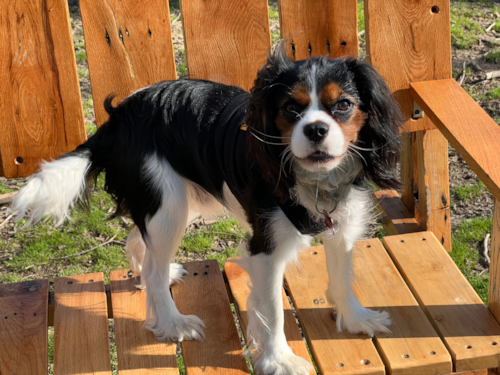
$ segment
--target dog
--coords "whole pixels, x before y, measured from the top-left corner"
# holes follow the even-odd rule
[[[250,234],[240,265],[249,273],[252,285],[249,299],[248,354],[253,357],[256,374],[309,374],[311,367],[305,360],[295,355],[286,343],[281,291],[286,264],[297,259],[298,252],[309,246],[312,236],[321,235],[325,246],[329,278],[327,300],[336,307],[337,330],[373,335],[377,332],[388,332],[391,321],[388,314],[364,308],[351,289],[350,263],[354,243],[363,237],[372,216],[370,181],[382,188],[401,188],[396,173],[401,142],[402,115],[387,85],[372,66],[358,59],[334,59],[315,57],[301,61],[290,60],[282,48],[267,56],[267,62],[259,71],[250,93],[240,88],[202,80],[181,80],[160,82],[133,93],[114,108],[111,96],[104,103],[110,118],[83,145],[53,161],[45,163],[14,199],[12,210],[18,212],[18,220],[31,211],[30,223],[36,223],[45,216],[52,216],[59,225],[69,216],[69,209],[77,202],[87,202],[89,186],[101,172],[105,172],[105,188],[118,204],[114,216],[128,215],[136,226],[129,235],[126,247],[134,270],[139,271],[147,293],[147,315],[145,326],[160,340],[179,341],[203,338],[203,323],[198,317],[182,315],[175,306],[167,285],[180,281],[185,272],[181,265],[171,264],[191,215],[223,204]]]

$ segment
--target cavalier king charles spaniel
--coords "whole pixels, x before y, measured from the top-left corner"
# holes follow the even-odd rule
[[[69,215],[69,210],[77,201],[88,202],[88,187],[101,172],[105,172],[105,188],[118,204],[114,216],[129,215],[136,225],[128,237],[126,246],[133,269],[140,272],[143,285],[147,290],[147,315],[145,326],[160,340],[179,341],[203,338],[203,323],[197,316],[180,314],[169,291],[169,285],[180,280],[186,272],[180,264],[171,264],[191,217],[222,205],[229,210],[250,234],[240,265],[250,274],[252,287],[249,299],[248,354],[253,357],[255,371],[260,374],[310,374],[310,365],[292,352],[285,339],[282,297],[283,274],[288,263],[297,259],[298,252],[309,246],[312,236],[321,235],[326,251],[329,280],[327,294],[329,302],[336,306],[337,330],[372,335],[377,332],[387,332],[391,322],[387,312],[372,311],[362,306],[351,289],[351,259],[354,243],[363,237],[372,216],[370,181],[382,188],[400,188],[396,173],[401,141],[402,116],[389,88],[372,66],[357,59],[331,59],[322,57],[299,61],[291,61],[279,47],[259,71],[250,94],[240,88],[202,80],[182,80],[161,82],[137,91],[114,107],[109,97],[104,104],[110,118],[88,141],[54,161],[45,163],[15,198],[12,209],[21,218],[31,210],[30,224],[48,214],[60,225]]]

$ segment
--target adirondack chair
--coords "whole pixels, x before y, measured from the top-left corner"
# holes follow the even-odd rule
[[[387,237],[357,243],[361,256],[354,258],[354,291],[365,306],[389,312],[393,321],[390,333],[370,337],[337,332],[325,295],[327,280],[323,247],[314,247],[301,254],[301,267],[287,270],[283,294],[287,340],[295,353],[314,363],[319,374],[445,374],[464,371],[468,374],[495,373],[500,364],[500,161],[496,154],[500,138],[500,128],[451,78],[449,7],[448,0],[365,0],[367,58],[389,82],[407,120],[401,174],[405,186],[401,193],[383,190],[374,194],[384,214]],[[139,276],[128,270],[110,272],[110,285],[105,285],[102,273],[55,278],[53,292],[49,292],[48,279],[0,285],[0,374],[41,374],[47,372],[47,325],[54,326],[54,374],[110,374],[108,319],[113,318],[119,374],[179,373],[174,344],[157,342],[151,333],[141,328],[145,317],[145,293],[135,289]],[[37,169],[38,162],[71,150],[86,139],[67,5],[65,0],[29,1],[1,0],[0,5],[0,126],[1,173],[8,177],[28,176]],[[163,0],[149,0],[138,3],[132,0],[80,0],[97,125],[107,120],[101,104],[109,93],[116,93],[119,101],[138,89],[163,79],[176,79],[168,2]],[[249,88],[271,45],[267,0],[181,0],[188,70],[191,76]],[[181,343],[187,374],[249,374],[230,306],[233,302],[244,333],[247,322],[248,275],[229,260],[221,274],[216,260],[184,264],[189,272],[183,284],[172,286],[172,294],[181,313],[198,315],[206,323],[206,340]],[[496,198],[494,217],[489,303],[487,309],[446,252],[451,250],[447,146],[450,141]],[[356,0],[278,0],[282,37],[290,37],[290,57],[303,60],[311,55],[358,56]],[[295,308],[300,330],[289,302]]]

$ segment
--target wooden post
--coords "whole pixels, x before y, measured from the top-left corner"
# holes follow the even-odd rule
[[[418,206],[420,226],[425,230],[432,231],[447,251],[451,251],[450,199],[449,190],[448,149],[448,142],[439,130],[429,130],[416,133],[417,146],[418,182],[419,208]]]
[[[500,200],[495,198],[495,202],[493,216],[493,225],[491,239],[491,256],[489,286],[488,307],[490,311],[500,323]]]
[[[409,94],[410,83],[415,82],[451,78],[451,57],[449,0],[423,0],[418,2],[411,0],[365,0],[365,15],[368,59],[386,80],[401,108],[405,120],[405,132],[422,132],[418,135],[407,135],[404,142],[406,147],[402,157],[402,181],[405,185],[402,194],[402,200],[411,212],[418,211],[422,229],[432,231],[441,241],[447,250],[451,250],[451,229],[449,217],[449,202],[447,162],[447,144],[443,137],[434,130],[434,123],[426,116],[416,120],[412,119],[413,111],[413,101]],[[417,144],[417,161],[425,164],[417,166],[419,172],[417,176],[413,176],[415,155],[411,151],[411,141]],[[417,182],[419,187],[419,206],[414,209],[413,188]]]

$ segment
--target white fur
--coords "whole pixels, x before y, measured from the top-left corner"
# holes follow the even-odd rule
[[[56,226],[61,225],[66,218],[70,219],[69,211],[84,192],[86,184],[86,173],[89,167],[90,163],[88,158],[77,156],[71,156],[60,159],[43,163],[41,171],[35,174],[25,187],[23,187],[13,200],[11,211],[17,212],[16,221],[20,220],[26,215],[28,210],[32,210],[28,225],[39,222],[45,216],[53,216]]]
[[[258,374],[306,375],[310,373],[311,367],[307,361],[300,357],[296,356],[288,345],[284,333],[284,319],[282,295],[283,274],[287,263],[296,260],[299,251],[309,246],[312,237],[301,235],[280,208],[271,214],[268,234],[274,245],[274,250],[270,255],[263,253],[257,255],[244,257],[239,263],[249,274],[251,281],[251,292],[247,302],[248,317],[247,338],[249,346],[246,354],[253,357],[254,368]]]
[[[371,205],[371,192],[361,190],[351,187],[347,198],[342,202],[337,210],[332,215],[332,219],[340,221],[340,230],[333,237],[328,230],[323,236],[326,255],[329,280],[327,294],[328,301],[336,307],[337,316],[336,321],[338,332],[346,330],[352,334],[363,333],[373,336],[377,332],[390,332],[388,327],[391,323],[388,313],[369,310],[361,305],[351,288],[351,260],[354,243],[363,237],[367,224],[370,219]]]
[[[176,307],[169,290],[171,262],[180,244],[187,222],[189,210],[188,199],[188,189],[189,183],[179,176],[165,160],[152,156],[145,162],[145,176],[152,182],[152,187],[162,193],[162,202],[160,208],[155,215],[147,220],[147,228],[148,236],[145,240],[146,251],[142,267],[142,277],[147,288],[147,310],[145,328],[153,332],[159,340],[178,341],[197,339],[202,339],[204,336],[202,328],[204,325],[201,319],[193,315],[182,315]]]
[[[320,150],[329,154],[334,157],[340,157],[344,152],[344,146],[345,142],[343,133],[338,123],[329,115],[323,110],[319,109],[319,95],[316,84],[316,74],[317,66],[313,64],[311,71],[311,76],[309,80],[311,84],[311,90],[309,94],[311,102],[304,115],[293,129],[291,140],[291,149],[293,154],[298,158],[303,159],[318,150],[304,134],[304,127],[309,124],[316,122],[323,122],[329,126],[329,131],[326,137],[320,146]],[[315,164],[312,168],[315,170],[319,167]]]
[[[146,249],[146,245],[143,240],[138,227],[134,227],[128,237],[125,247],[131,268],[134,272],[141,273],[142,271],[142,266]],[[169,273],[169,285],[181,282],[183,277],[188,274],[188,273],[182,265],[177,263],[171,263]],[[147,287],[143,284],[137,285],[138,289],[144,289]]]

